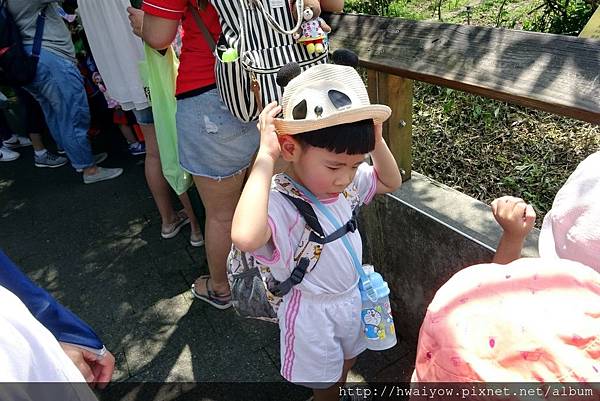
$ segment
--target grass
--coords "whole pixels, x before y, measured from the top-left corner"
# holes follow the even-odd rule
[[[580,161],[593,152],[600,150],[600,128],[590,124],[441,87],[415,82],[413,141],[413,169],[486,203],[490,203],[494,198],[505,195],[519,196],[532,203],[538,215],[537,227],[550,207],[556,193]],[[463,24],[467,22],[466,5],[472,5],[470,20],[472,25],[497,26],[520,29],[536,13],[531,13],[541,1],[507,0],[500,14],[501,0],[444,0],[442,8],[442,21],[452,23]],[[437,21],[436,0],[397,0],[390,3],[388,15],[412,19]],[[346,9],[351,8],[364,1],[346,0]]]
[[[509,194],[522,197],[533,204],[538,214],[538,226],[545,214],[551,207],[554,196],[567,177],[586,156],[600,149],[600,130],[597,126],[566,118],[423,83],[416,83],[415,88],[413,139],[414,169],[428,176],[487,203],[500,196]]]

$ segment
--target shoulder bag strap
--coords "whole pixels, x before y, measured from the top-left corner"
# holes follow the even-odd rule
[[[38,16],[36,22],[36,30],[32,50],[32,56],[39,59],[43,37],[45,23],[46,17],[46,12],[50,4],[49,2],[47,5],[43,7]]]
[[[209,47],[214,54],[216,49],[216,44],[214,39],[208,29],[201,17],[198,8],[197,1],[195,5],[193,0],[188,4],[191,9],[192,15],[198,27],[202,33]]]
[[[282,34],[287,35],[291,35],[298,31],[302,22],[302,15],[304,7],[304,0],[296,0],[295,3],[296,8],[298,17],[296,24],[291,30],[287,30],[282,27],[275,19],[265,8],[261,0],[246,0],[255,4],[257,8],[261,13],[264,17],[270,27],[274,30]]]

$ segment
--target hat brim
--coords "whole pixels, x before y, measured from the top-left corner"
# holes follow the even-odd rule
[[[330,116],[317,119],[291,120],[276,118],[274,122],[278,135],[293,135],[316,130],[328,127],[365,120],[372,119],[377,123],[383,123],[391,116],[391,109],[385,105],[366,105],[368,106],[357,107],[344,111],[338,112]]]

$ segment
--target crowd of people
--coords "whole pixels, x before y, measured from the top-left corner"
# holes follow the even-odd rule
[[[360,317],[361,301],[354,259],[362,260],[362,241],[354,226],[318,251],[297,253],[305,232],[302,214],[281,190],[282,186],[316,208],[314,215],[326,233],[337,231],[329,216],[351,222],[357,205],[368,204],[375,195],[396,191],[403,183],[398,167],[383,137],[382,125],[392,113],[388,106],[372,104],[351,58],[288,73],[282,98],[265,105],[257,121],[241,122],[223,102],[215,73],[215,43],[221,43],[225,17],[219,14],[218,0],[144,0],[141,5],[127,0],[90,0],[66,1],[64,10],[58,0],[7,0],[8,8],[20,30],[26,51],[32,52],[38,15],[45,9],[46,22],[35,80],[23,87],[12,89],[26,108],[29,138],[11,134],[0,112],[1,161],[15,160],[18,147],[33,145],[36,167],[59,167],[68,163],[83,174],[83,182],[89,184],[117,178],[124,170],[98,166],[107,154],[92,155],[90,143],[90,110],[98,100],[116,116],[132,111],[141,132],[140,138],[128,129],[128,120],[115,119],[133,155],[145,154],[145,177],[162,221],[160,236],[166,239],[176,236],[185,225],[190,224],[190,245],[205,247],[209,274],[197,277],[190,290],[194,298],[220,310],[232,307],[233,299],[226,268],[232,247],[256,258],[279,283],[289,279],[300,256],[317,260],[285,295],[279,310],[281,373],[286,380],[313,388],[314,400],[336,400],[357,357],[366,349]],[[583,161],[557,195],[540,233],[540,258],[520,258],[524,240],[533,227],[536,213],[523,199],[507,196],[492,202],[492,213],[504,231],[492,264],[467,267],[442,286],[431,303],[421,329],[413,378],[414,382],[445,381],[555,381],[600,382],[600,151]],[[44,351],[49,366],[61,365],[62,379],[39,372],[29,377],[26,370],[0,369],[0,381],[78,381],[107,384],[115,362],[109,352],[94,354],[46,333],[47,325],[26,314],[27,294],[15,299],[20,284],[6,284],[0,277],[0,297],[29,319],[25,343],[54,343]],[[206,211],[204,236],[187,195],[166,173],[166,135],[152,106],[156,92],[139,70],[150,54],[166,54],[178,47],[178,73],[172,101],[176,101],[175,128],[177,168],[182,176],[190,175]],[[86,35],[78,57],[68,25],[75,7]],[[342,11],[344,0],[320,0],[322,11]],[[15,316],[2,309],[0,323],[18,333]],[[61,154],[47,151],[41,139],[46,127]],[[0,349],[7,361],[16,363],[17,354]],[[177,210],[171,199],[175,190],[184,209]],[[6,107],[6,97],[0,95],[0,106]]]

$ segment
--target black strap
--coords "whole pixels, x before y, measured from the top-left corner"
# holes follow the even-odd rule
[[[41,52],[41,47],[43,39],[43,35],[45,23],[46,15],[46,11],[50,3],[43,7],[38,16],[36,22],[36,30],[33,43],[32,50],[32,56],[38,59]]]
[[[282,193],[288,200],[294,204],[312,231],[310,239],[312,241],[320,244],[324,244],[335,241],[350,232],[354,232],[358,227],[358,214],[359,208],[358,206],[353,210],[351,219],[341,227],[326,237],[314,210],[309,203],[301,199],[285,193]]]
[[[353,210],[351,219],[344,225],[326,237],[312,206],[308,202],[285,193],[281,192],[288,200],[294,204],[304,219],[311,230],[309,241],[323,245],[341,238],[349,232],[354,232],[357,228],[358,206]],[[310,260],[303,256],[292,271],[290,277],[269,290],[276,296],[281,297],[287,294],[296,285],[302,282],[305,275],[310,264]]]
[[[292,287],[300,283],[303,279],[305,275],[310,262],[308,258],[304,257],[299,260],[299,261],[295,268],[292,271],[290,277],[276,285],[275,288],[270,289],[274,296],[282,297],[291,291]]]
[[[327,243],[332,242],[344,236],[349,232],[354,232],[358,227],[358,206],[353,210],[351,219],[344,225],[335,231],[324,238],[323,244]]]
[[[197,1],[195,5],[193,0],[189,2],[190,4],[192,15],[198,27],[204,36],[207,43],[212,52],[214,53],[216,48],[216,44],[214,39],[206,26],[203,21],[198,10]]]
[[[294,197],[288,194],[281,192],[298,210],[306,222],[309,227],[317,234],[322,238],[325,238],[324,232],[314,211],[311,205],[307,202],[299,198]]]

